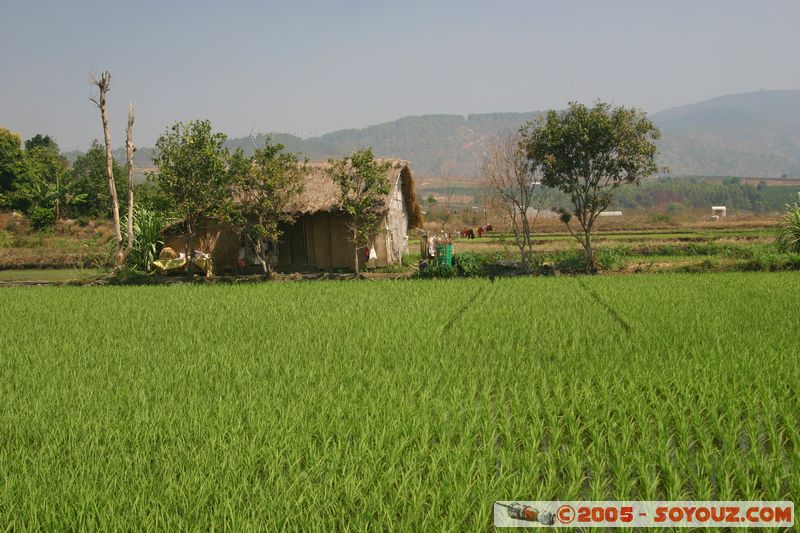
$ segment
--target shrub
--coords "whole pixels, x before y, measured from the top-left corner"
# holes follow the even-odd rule
[[[151,268],[152,262],[156,260],[160,251],[164,244],[161,238],[161,232],[168,222],[160,213],[144,208],[135,208],[134,212],[133,221],[134,244],[128,259],[128,266],[135,269],[147,271]],[[126,228],[127,223],[124,219],[121,227]]]
[[[670,213],[679,213],[685,211],[686,207],[682,204],[677,202],[673,202],[668,205],[667,210]]]
[[[474,277],[478,277],[486,274],[486,267],[483,261],[476,255],[470,253],[458,254],[455,259],[457,272],[459,276]]]
[[[6,248],[10,246],[11,246],[11,242],[12,240],[11,235],[8,231],[2,230],[0,230],[0,248]]]
[[[798,193],[798,202],[786,206],[787,210],[782,219],[781,227],[780,227],[776,243],[779,250],[783,252],[800,252],[800,193]]]
[[[414,276],[423,279],[438,278],[448,278],[456,276],[457,272],[456,267],[449,265],[428,264],[425,268],[421,268]]]
[[[32,228],[38,230],[53,226],[55,222],[55,213],[52,208],[32,207],[27,214]]]
[[[673,221],[672,215],[669,213],[655,213],[650,216],[650,221],[653,223],[672,223]]]
[[[598,264],[602,270],[619,270],[625,265],[625,261],[628,255],[627,251],[621,248],[606,248],[597,250],[596,255]]]

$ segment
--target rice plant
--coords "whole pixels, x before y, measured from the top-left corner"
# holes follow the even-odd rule
[[[727,274],[482,280],[478,279],[360,283],[341,282],[220,286],[122,287],[39,287],[2,290],[4,321],[0,337],[0,528],[11,530],[121,529],[342,530],[386,529],[471,531],[491,528],[491,502],[500,499],[793,499],[800,491],[800,368],[796,305],[800,278],[792,273]]]

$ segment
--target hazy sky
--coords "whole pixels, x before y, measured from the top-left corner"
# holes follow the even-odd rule
[[[570,100],[589,102],[601,98],[654,111],[725,94],[758,90],[800,88],[800,1],[757,0],[617,1],[407,1],[283,1],[69,1],[3,0],[0,9],[0,125],[28,137],[40,131],[53,135],[64,150],[86,147],[91,140],[102,136],[99,114],[87,97],[94,93],[87,81],[89,71],[111,70],[114,84],[109,96],[114,147],[122,146],[127,102],[133,100],[136,111],[135,141],[140,146],[152,145],[158,134],[177,119],[208,118],[229,136],[246,136],[250,131],[323,132],[349,127],[359,127],[416,114],[539,110],[563,106]]]

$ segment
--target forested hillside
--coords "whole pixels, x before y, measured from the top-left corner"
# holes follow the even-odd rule
[[[788,91],[765,91],[721,97],[652,114],[651,118],[662,130],[660,165],[669,167],[673,175],[747,176],[763,177],[800,177],[800,90]],[[478,176],[486,143],[495,135],[516,129],[536,116],[536,112],[460,115],[433,115],[411,116],[361,129],[345,129],[308,139],[282,134],[274,136],[274,140],[285,144],[289,151],[301,152],[310,159],[322,159],[340,156],[362,147],[372,147],[378,156],[397,157],[411,161],[415,172],[424,175]],[[228,147],[240,147],[248,153],[264,142],[263,136],[228,139]],[[137,165],[151,166],[152,149],[142,148],[137,153]],[[124,161],[124,149],[114,151],[119,160]],[[78,154],[65,154],[71,158]]]

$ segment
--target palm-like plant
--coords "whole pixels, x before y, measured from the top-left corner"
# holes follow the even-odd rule
[[[128,265],[136,269],[147,271],[151,269],[152,263],[157,259],[160,249],[164,245],[161,236],[161,230],[170,222],[161,213],[136,206],[133,217],[133,229],[134,241],[128,260]]]
[[[782,219],[782,223],[778,232],[777,243],[778,249],[783,252],[795,252],[800,253],[800,193],[798,193],[798,202],[791,204],[787,204],[787,210]]]

